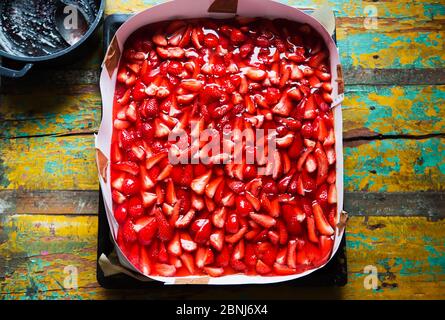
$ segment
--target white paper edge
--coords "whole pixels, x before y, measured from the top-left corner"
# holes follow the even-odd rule
[[[337,222],[340,220],[340,214],[343,209],[343,162],[342,129],[342,113],[340,104],[343,99],[343,94],[338,96],[337,75],[337,65],[340,64],[338,50],[331,36],[321,23],[309,15],[293,7],[270,0],[238,0],[238,6],[237,15],[251,17],[282,18],[310,24],[321,36],[327,45],[330,53],[330,64],[333,89],[332,95],[335,102],[334,115],[335,121],[336,151]],[[141,27],[154,22],[179,18],[189,18],[204,17],[221,18],[234,16],[230,14],[208,14],[207,10],[213,0],[173,0],[149,8],[133,16],[118,29],[115,36],[121,52],[124,43],[128,36]],[[151,276],[147,278],[174,285],[177,279],[181,279],[181,284],[187,279],[208,279],[208,284],[218,285],[268,283],[282,282],[299,278],[307,275],[325,266],[335,254],[339,247],[344,231],[336,229],[333,249],[330,257],[326,263],[316,268],[298,274],[286,276],[250,276],[238,274],[219,277],[198,276],[172,277]],[[96,148],[102,151],[109,159],[110,155],[112,128],[112,112],[117,69],[110,78],[103,65],[100,80],[100,88],[102,96],[103,110],[102,120],[99,131],[95,138]],[[120,261],[123,266],[141,275],[146,277],[129,262],[115,242],[115,238],[119,227],[112,212],[112,206],[110,176],[110,166],[107,166],[107,183],[98,175],[104,199],[108,222],[114,236],[113,240]],[[172,12],[181,12],[181,15],[172,15]]]

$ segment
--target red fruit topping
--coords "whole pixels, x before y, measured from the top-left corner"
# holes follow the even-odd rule
[[[195,19],[160,22],[137,31],[125,45],[117,73],[112,124],[113,128],[110,157],[112,204],[114,216],[118,224],[117,243],[130,262],[144,274],[169,277],[195,275],[217,277],[238,273],[256,276],[281,276],[299,273],[327,262],[332,251],[337,215],[336,165],[334,116],[331,109],[333,89],[328,51],[321,38],[310,26],[284,20],[249,19],[239,18],[231,20]],[[221,146],[220,150],[206,148],[208,142]],[[197,136],[205,132],[210,132],[207,140]],[[262,141],[266,145],[262,154],[258,146]],[[275,149],[266,144],[269,140],[275,143]],[[265,129],[262,137],[256,129]]]

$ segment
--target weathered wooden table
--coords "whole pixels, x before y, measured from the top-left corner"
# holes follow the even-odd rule
[[[351,3],[343,0],[329,1],[336,11],[338,44],[343,62],[347,87],[344,113],[346,209],[351,215],[347,229],[348,284],[341,288],[290,288],[267,292],[257,289],[241,294],[230,288],[221,288],[211,297],[248,298],[321,298],[366,299],[417,298],[424,299],[445,298],[445,105],[445,5],[442,0],[419,1],[380,1]],[[6,299],[98,299],[139,297],[150,298],[150,291],[112,291],[101,288],[96,281],[96,262],[98,185],[92,136],[100,122],[101,100],[97,84],[102,50],[99,42],[92,55],[74,65],[48,70],[36,70],[28,77],[19,81],[3,79],[0,89],[0,297]],[[121,0],[107,2],[106,14],[135,12],[151,5],[154,1]],[[164,297],[209,298],[207,292],[191,295],[185,290],[169,289],[164,290]],[[78,269],[78,289],[65,289],[63,285],[71,266]],[[378,276],[378,288],[363,285],[374,266]],[[301,7],[317,7],[322,1],[286,1]],[[375,30],[371,19],[365,17],[376,14],[378,19]]]

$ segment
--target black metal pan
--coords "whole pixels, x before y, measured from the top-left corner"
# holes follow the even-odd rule
[[[63,0],[64,4],[76,4],[85,12],[89,20],[89,29],[78,42],[72,45],[67,44],[56,30],[53,12],[56,0],[0,0],[0,57],[12,62],[16,65],[22,66],[17,69],[3,66],[0,60],[0,76],[16,78],[22,77],[31,69],[34,64],[57,64],[71,61],[88,48],[88,43],[102,21],[105,5],[105,0]]]

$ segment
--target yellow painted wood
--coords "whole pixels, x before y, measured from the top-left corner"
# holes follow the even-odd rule
[[[436,299],[445,297],[445,221],[441,220],[433,222],[421,217],[351,217],[348,223],[347,232],[348,284],[342,288],[282,288],[274,291],[253,289],[248,292],[250,298],[302,298],[399,299]],[[97,218],[93,216],[80,216],[76,217],[47,215],[13,215],[2,217],[3,230],[0,236],[4,240],[0,245],[0,260],[4,269],[0,274],[6,278],[0,284],[0,297],[8,299],[35,299],[54,298],[67,299],[90,298],[98,299],[126,297],[148,297],[147,292],[109,292],[99,287],[95,280],[96,238]],[[78,268],[78,290],[64,290],[63,286],[64,280],[67,275],[64,271],[68,265]],[[377,267],[378,276],[378,290],[367,290],[363,284],[367,275],[363,270],[368,265]],[[226,288],[212,293],[211,298],[235,298],[241,293],[236,289]],[[160,297],[186,295],[188,290],[183,288],[179,292],[164,290]],[[207,299],[209,295],[206,290],[188,297]]]
[[[41,137],[29,139],[14,139],[0,140],[0,148],[2,152],[0,156],[0,189],[15,189],[52,190],[98,190],[97,172],[95,158],[94,135],[82,135],[80,136],[52,137]]]

